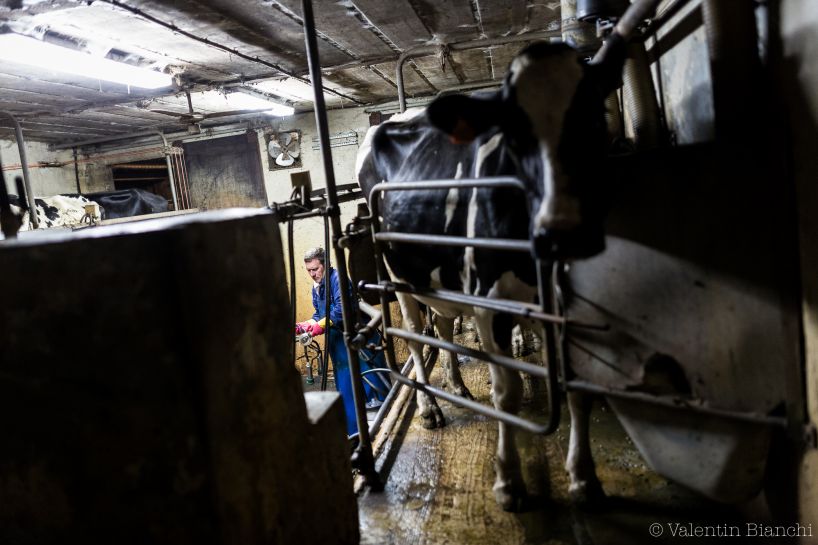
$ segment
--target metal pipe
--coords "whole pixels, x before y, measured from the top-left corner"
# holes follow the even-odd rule
[[[73,149],[73,155],[76,185],[78,194],[82,193],[79,175],[78,160],[77,148],[75,146]]]
[[[440,235],[432,235],[408,233],[389,233],[377,233],[374,239],[384,242],[392,242],[414,244],[421,244],[437,246],[468,247],[505,251],[531,252],[531,244],[530,240],[509,239],[475,238]]]
[[[178,34],[228,53],[231,55],[272,68],[283,74],[284,74],[310,86],[310,81],[286,69],[279,65],[272,63],[261,58],[245,54],[238,50],[213,41],[208,38],[201,37],[193,33],[180,28],[174,24],[167,22],[139,9],[124,3],[117,0],[102,0],[130,12],[149,21],[169,29]],[[364,105],[361,101],[331,89],[326,89],[326,92],[351,101],[359,105]],[[304,20],[305,29],[307,25],[306,20]]]
[[[357,351],[348,345],[349,336],[354,330],[354,319],[349,287],[349,279],[343,249],[334,244],[336,258],[344,325],[344,334],[349,363],[349,370],[352,383],[359,442],[352,460],[353,464],[361,473],[369,486],[376,489],[383,488],[375,469],[365,407],[365,393],[361,379],[360,364]],[[312,0],[301,0],[305,40],[310,76],[315,98],[314,107],[325,175],[327,194],[327,213],[331,220],[333,233],[337,240],[343,235],[336,191],[336,183],[332,159],[325,103],[323,93],[323,85],[313,12]]]
[[[622,399],[630,400],[680,410],[685,410],[732,419],[755,423],[772,425],[780,427],[787,427],[787,419],[783,417],[777,417],[748,412],[740,412],[703,406],[695,404],[690,400],[678,397],[660,396],[640,392],[617,390],[578,380],[572,380],[565,383],[566,390],[580,391]]]
[[[376,193],[395,191],[424,190],[441,190],[455,188],[512,188],[525,192],[526,188],[519,178],[508,176],[493,176],[495,177],[450,179],[438,180],[426,180],[411,182],[402,182],[398,183],[390,182],[382,182],[375,185],[370,192],[369,199],[371,201]]]
[[[609,55],[609,51],[617,45],[630,40],[638,25],[642,23],[657,6],[660,0],[635,0],[619,20],[615,26],[613,31],[604,42],[591,61],[591,64],[599,64]]]
[[[408,59],[437,53],[442,48],[446,48],[450,51],[458,51],[491,46],[556,38],[562,35],[556,31],[538,31],[524,34],[499,38],[492,38],[449,43],[422,45],[411,48],[403,52],[397,60],[396,71],[396,83],[398,90],[398,98],[401,114],[406,110],[405,88],[403,74],[403,66]]]
[[[359,308],[372,317],[371,319],[366,325],[359,329],[356,336],[350,341],[350,345],[357,350],[363,346],[382,321],[382,313],[363,301],[359,301]]]
[[[23,176],[24,186],[26,193],[26,197],[29,208],[29,217],[34,229],[39,228],[39,220],[36,207],[35,200],[31,186],[25,146],[25,142],[22,129],[16,118],[11,112],[5,111],[0,111],[0,114],[4,114],[9,117],[14,127],[20,158]]]
[[[443,350],[447,350],[473,358],[495,364],[518,371],[527,373],[542,378],[547,378],[547,372],[545,368],[529,363],[501,355],[493,354],[461,346],[451,342],[441,340],[434,337],[416,333],[393,327],[388,329],[386,333],[397,337],[427,345]]]
[[[390,389],[375,417],[369,428],[370,435],[373,436],[377,433],[384,418],[402,385],[401,383],[395,382]],[[401,370],[401,375],[406,375],[413,363],[413,357],[410,355],[406,362]]]
[[[165,136],[161,131],[157,131],[163,142],[163,151],[164,151],[169,178],[169,183],[171,191],[173,205],[175,212],[179,210],[174,176],[173,171],[173,167],[170,156],[170,152],[167,140]]]
[[[434,289],[421,289],[405,284],[394,283],[386,281],[375,284],[360,284],[357,288],[361,291],[374,291],[384,293],[407,293],[418,296],[459,304],[477,307],[518,316],[522,318],[560,324],[580,328],[604,331],[608,329],[607,325],[590,324],[577,321],[554,314],[542,312],[538,306],[520,301],[481,297],[448,290]]]
[[[547,435],[554,432],[557,428],[551,429],[550,425],[542,426],[524,419],[515,415],[490,407],[484,405],[480,403],[448,392],[444,390],[409,379],[401,375],[392,375],[396,380],[402,383],[433,396],[450,402],[454,404],[471,410],[478,413],[539,435]]]
[[[294,328],[297,319],[296,314],[296,301],[295,278],[294,239],[294,223],[292,219],[288,223],[287,235],[288,253],[288,259],[290,278],[290,287],[289,291],[291,308],[291,323]],[[293,350],[291,359],[293,367],[295,367],[296,361],[296,352],[293,345]]]
[[[325,391],[327,386],[329,363],[329,338],[330,316],[330,304],[331,300],[329,276],[329,269],[331,261],[331,253],[329,249],[330,238],[329,237],[329,229],[328,216],[323,214],[324,224],[325,266],[324,281],[326,332],[324,338],[324,350],[322,356],[322,370],[321,391]],[[302,186],[301,191],[306,190]]]

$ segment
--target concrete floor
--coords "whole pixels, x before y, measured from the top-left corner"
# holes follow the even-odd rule
[[[591,419],[592,451],[607,498],[600,505],[578,509],[568,499],[568,478],[563,468],[568,446],[569,419],[564,406],[561,426],[555,435],[543,437],[521,432],[516,435],[531,501],[526,513],[506,513],[495,504],[492,489],[494,474],[493,464],[497,433],[497,422],[440,400],[448,424],[443,430],[426,430],[421,427],[414,399],[396,409],[397,423],[390,433],[374,442],[383,442],[375,464],[386,485],[382,493],[362,491],[358,498],[362,545],[405,544],[409,545],[436,544],[466,545],[487,544],[607,545],[612,544],[711,543],[720,541],[719,537],[683,537],[685,531],[692,532],[697,527],[735,543],[788,543],[786,539],[751,538],[749,529],[772,524],[762,497],[739,507],[715,503],[665,479],[648,468],[610,409],[601,401],[595,403]],[[464,380],[477,400],[490,404],[489,368],[481,362],[466,361],[460,365]],[[528,396],[523,415],[545,422],[545,413]],[[476,346],[468,332],[455,340],[470,346]],[[440,385],[441,376],[437,367],[431,377],[431,383]],[[319,376],[312,385],[304,384],[305,391],[319,389]],[[654,538],[650,532],[657,523],[663,534]],[[334,382],[330,381],[327,389],[334,389]],[[376,412],[367,413],[371,421]]]
[[[680,538],[687,525],[708,526],[715,535],[740,534],[732,543],[782,543],[786,540],[749,539],[747,523],[770,524],[761,498],[739,508],[713,503],[651,472],[611,412],[603,403],[595,404],[591,423],[592,449],[607,499],[593,510],[573,508],[567,496],[568,480],[563,467],[568,441],[568,419],[566,410],[558,433],[546,438],[521,432],[517,435],[531,502],[529,510],[522,514],[505,513],[496,504],[491,490],[494,477],[493,464],[497,423],[445,402],[440,403],[449,423],[443,430],[424,430],[420,424],[414,400],[404,405],[402,417],[377,458],[377,467],[386,484],[383,493],[363,492],[358,499],[362,543],[367,545],[398,544],[538,544],[561,545],[668,543],[682,539],[684,543],[714,542],[715,538]],[[476,399],[488,404],[490,399],[487,366],[481,362],[461,364],[464,379]],[[544,421],[544,416],[531,401],[524,410],[531,417]],[[652,524],[658,524],[663,534],[655,539],[649,532]],[[430,381],[439,384],[440,376],[436,369]]]

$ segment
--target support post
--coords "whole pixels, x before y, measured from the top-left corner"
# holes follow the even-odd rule
[[[302,9],[306,48],[310,75],[315,97],[314,105],[326,183],[327,214],[331,222],[333,234],[333,247],[339,279],[344,327],[344,338],[349,361],[349,370],[351,376],[359,441],[352,458],[353,466],[359,470],[367,485],[373,489],[382,489],[382,484],[375,470],[371,443],[365,409],[365,394],[361,378],[358,352],[350,347],[349,342],[354,332],[354,320],[347,268],[343,250],[336,242],[343,234],[331,153],[322,79],[312,4],[312,0],[302,0]]]

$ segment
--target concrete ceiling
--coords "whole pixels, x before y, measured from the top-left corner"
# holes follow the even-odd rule
[[[192,91],[192,104],[196,113],[212,113],[219,108],[197,103],[198,92],[209,90],[225,93],[247,90],[258,96],[268,96],[302,111],[313,108],[304,42],[300,0],[108,0],[86,1],[62,0],[0,0],[0,30],[68,44],[79,49],[109,51],[107,57],[176,74],[175,85],[152,92],[80,76],[51,72],[23,64],[4,62],[0,67],[0,109],[17,116],[28,139],[62,144],[156,129],[182,131],[189,121],[150,110],[188,112],[185,90]],[[536,31],[559,30],[559,1],[509,0],[313,0],[328,108],[377,104],[396,99],[395,68],[399,55],[414,46],[520,35]],[[450,53],[443,64],[437,54],[408,61],[404,71],[407,96],[428,96],[450,88],[484,84],[501,79],[512,56],[523,45],[518,43]],[[0,115],[0,138],[13,138],[12,122]],[[246,115],[203,120],[202,126],[246,119]]]

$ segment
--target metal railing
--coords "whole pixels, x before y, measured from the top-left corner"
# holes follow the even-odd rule
[[[381,314],[385,335],[387,363],[397,381],[434,396],[473,410],[478,413],[538,434],[551,434],[558,428],[560,416],[560,401],[558,393],[558,373],[559,365],[554,328],[556,323],[564,324],[565,320],[553,313],[554,297],[552,286],[551,269],[536,259],[540,308],[534,307],[530,303],[481,297],[444,290],[422,289],[390,282],[385,265],[382,246],[386,242],[480,248],[502,251],[531,253],[532,246],[531,240],[464,237],[388,232],[382,232],[380,221],[380,196],[386,192],[419,190],[478,189],[503,189],[519,191],[527,204],[528,196],[521,181],[517,178],[504,176],[473,179],[433,180],[404,183],[382,183],[375,185],[369,196],[370,212],[369,218],[376,256],[378,284],[361,284],[358,290],[379,292],[383,309],[388,308],[387,296],[388,292],[400,292],[442,301],[454,302],[541,321],[545,332],[546,364],[545,368],[501,355],[475,350],[429,336],[393,328],[388,311]],[[482,360],[510,369],[546,379],[549,414],[547,423],[542,425],[435,387],[405,377],[397,367],[394,352],[393,336]]]

